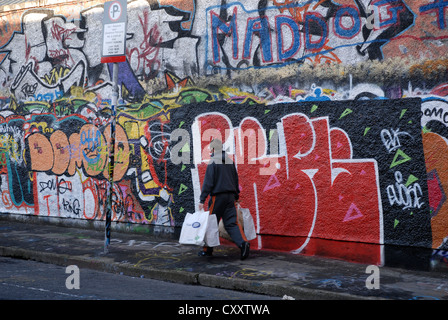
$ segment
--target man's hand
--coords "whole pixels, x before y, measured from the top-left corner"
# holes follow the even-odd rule
[[[204,204],[200,203],[199,204],[199,211],[203,211],[204,209]]]

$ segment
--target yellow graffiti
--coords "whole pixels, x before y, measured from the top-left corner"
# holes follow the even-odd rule
[[[29,124],[29,129],[31,132],[35,131],[39,131],[43,133],[51,133],[55,130],[53,128],[49,128],[47,123],[45,122],[32,122],[30,123]],[[38,130],[39,129],[41,130]]]
[[[60,79],[65,77],[70,71],[70,69],[69,68],[65,68],[61,66],[60,66],[52,69],[49,74],[44,75],[41,79],[45,82],[51,85],[58,83]]]
[[[94,102],[98,100],[97,98],[98,98],[96,94],[94,92],[90,91],[78,86],[72,86],[70,89],[71,100],[72,99],[83,99],[92,102]]]
[[[255,101],[258,103],[264,103],[264,101],[255,95],[247,92],[241,91],[240,90],[236,88],[227,87],[223,87],[219,89],[219,92],[223,95],[224,99],[230,102],[239,103],[245,103],[249,101]]]

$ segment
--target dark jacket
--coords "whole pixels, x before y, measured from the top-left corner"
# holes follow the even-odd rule
[[[235,193],[235,200],[239,200],[239,186],[238,175],[234,164],[231,159],[227,157],[226,153],[223,151],[221,156],[213,155],[207,167],[200,197],[200,203],[204,203],[208,195],[212,195],[213,196],[220,193]]]

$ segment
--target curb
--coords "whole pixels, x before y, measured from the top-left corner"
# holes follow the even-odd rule
[[[360,296],[344,293],[340,293],[294,286],[286,286],[275,281],[266,282],[260,281],[253,281],[244,279],[228,278],[220,276],[176,270],[161,270],[145,266],[135,267],[133,264],[112,262],[105,256],[96,257],[72,256],[64,254],[46,253],[14,247],[6,247],[0,246],[0,256],[31,260],[63,266],[76,265],[81,268],[91,269],[93,270],[126,275],[126,276],[143,277],[158,280],[191,285],[195,285],[262,294],[281,297],[286,295],[298,300],[377,300],[382,298]]]

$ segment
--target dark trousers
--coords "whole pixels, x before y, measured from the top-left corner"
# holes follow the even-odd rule
[[[238,223],[237,214],[237,210],[235,204],[235,195],[232,193],[221,193],[210,197],[209,202],[209,208],[210,214],[215,214],[217,218],[218,222],[222,219],[226,230],[229,234],[235,244],[239,247],[247,240],[244,234],[242,226]]]

